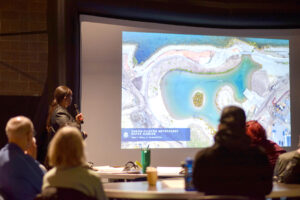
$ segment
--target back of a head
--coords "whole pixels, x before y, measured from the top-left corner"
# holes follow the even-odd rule
[[[24,116],[18,116],[11,118],[7,123],[6,128],[6,132],[8,139],[9,142],[13,140],[20,140],[25,139],[28,134],[33,133],[33,125],[32,121],[28,118]]]
[[[66,126],[62,128],[58,130],[58,131],[53,138],[50,143],[48,152],[49,162],[51,166],[60,167],[73,167],[82,165],[85,163],[84,146],[82,137],[80,132],[78,128],[67,126]]]
[[[235,106],[229,106],[224,108],[221,115],[219,129],[216,135],[215,136],[215,142],[218,144],[230,149],[242,149],[247,148],[250,144],[250,138],[246,135],[245,131],[246,117],[244,110],[242,108]]]
[[[71,89],[66,86],[59,86],[55,89],[54,94],[54,98],[58,104],[63,100],[65,96],[71,95],[72,93]]]
[[[265,130],[261,124],[255,120],[251,120],[246,123],[246,133],[251,139],[253,144],[259,144],[261,142],[266,140],[267,139],[266,135],[266,131]]]
[[[221,129],[225,129],[223,128],[230,130],[235,132],[233,133],[244,133],[245,131],[246,120],[246,116],[244,111],[242,108],[235,106],[228,106],[223,109],[222,112],[220,120],[220,125]]]

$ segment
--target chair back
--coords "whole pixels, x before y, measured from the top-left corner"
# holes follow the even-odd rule
[[[35,199],[36,200],[64,200],[68,199],[77,200],[96,200],[96,198],[90,197],[86,195],[80,191],[74,189],[68,188],[50,187],[49,187],[42,191],[42,193],[37,195]]]

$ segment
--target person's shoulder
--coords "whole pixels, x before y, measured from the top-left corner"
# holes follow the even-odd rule
[[[28,155],[24,154],[23,155],[19,153],[14,153],[12,154],[14,155],[10,154],[10,158],[6,160],[3,166],[4,168],[1,169],[3,173],[7,173],[14,174],[14,177],[39,177],[37,176],[38,174],[41,178],[45,173],[39,166],[38,162],[34,159]]]
[[[58,168],[54,167],[52,168],[48,171],[45,173],[44,178],[45,179],[47,179],[56,175],[57,169]]]
[[[6,157],[6,162],[11,164],[12,166],[16,167],[20,167],[20,165],[25,163],[27,162],[26,157],[26,153],[25,155],[21,148],[14,144],[10,143],[3,147],[2,155]]]
[[[294,155],[295,158],[300,159],[300,152],[298,151],[296,151]]]
[[[39,161],[36,160],[30,156],[25,154],[24,157],[24,162],[26,162],[26,165],[25,163],[20,167],[26,171],[26,173],[29,173],[33,175],[34,173],[34,175],[38,175],[39,177],[43,177],[46,172],[46,169],[41,165]]]
[[[281,147],[275,142],[271,140],[266,140],[263,146],[267,152],[275,152],[284,153],[287,151],[285,150]]]
[[[57,169],[58,168],[54,167],[52,168],[49,170],[48,170],[46,174],[52,175],[50,174],[56,174],[57,173]]]
[[[54,108],[53,113],[56,113],[57,111],[61,110],[61,107],[62,106],[58,105]]]
[[[9,144],[10,143],[5,144],[0,150],[0,152],[5,151],[7,151]]]
[[[201,149],[196,153],[196,157],[204,155],[207,153],[209,148],[203,148],[205,149]]]
[[[1,174],[5,174],[6,172],[6,170],[12,170],[14,166],[14,162],[16,162],[15,160],[16,160],[14,155],[11,155],[15,153],[13,151],[11,154],[9,148],[8,150],[8,145],[5,145],[0,151],[0,169],[1,167],[0,172]],[[19,163],[15,163],[17,164]]]
[[[86,171],[84,172],[91,176],[96,177],[98,178],[99,176],[99,174],[95,171],[91,169],[87,166],[83,166],[82,165],[81,170]]]
[[[209,158],[214,156],[216,151],[216,149],[213,145],[212,147],[205,148],[198,151],[195,157],[195,160],[204,159],[209,159]]]
[[[0,157],[5,157],[6,154],[8,154],[8,144],[5,145],[5,146],[0,149]]]
[[[245,157],[246,155],[249,159],[252,158],[250,159],[256,160],[256,162],[262,161],[263,162],[268,159],[267,155],[265,151],[262,147],[258,146],[250,146],[249,148],[244,151]]]
[[[297,153],[296,149],[295,151],[292,151],[281,154],[278,158],[280,161],[284,161],[292,159]]]
[[[77,172],[78,173],[84,174],[92,176],[98,176],[98,175],[95,171],[91,170],[88,166],[82,165],[81,166],[77,166],[70,169],[70,171],[71,169],[73,173]]]
[[[57,113],[55,114],[60,113],[67,113],[68,111],[63,107],[59,105],[54,109],[54,113]]]
[[[54,109],[51,116],[52,118],[55,117],[59,116],[63,114],[65,114],[66,111],[59,105],[57,105]]]
[[[92,170],[85,166],[81,166],[77,168],[78,171],[90,181],[94,183],[98,183],[99,182],[100,184],[100,177],[98,173]]]

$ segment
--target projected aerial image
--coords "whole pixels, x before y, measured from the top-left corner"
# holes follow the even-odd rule
[[[268,138],[283,146],[291,146],[290,105],[289,62],[289,40],[273,39],[217,36],[175,34],[136,32],[122,32],[122,87],[121,148],[183,148],[206,147],[213,144],[221,111],[226,105],[236,105],[244,108],[247,115],[247,120],[257,120],[263,125],[267,132]]]

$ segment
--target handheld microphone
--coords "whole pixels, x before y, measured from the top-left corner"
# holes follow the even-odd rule
[[[77,114],[80,114],[78,107],[78,105],[76,104],[74,104],[74,108],[75,108]],[[79,122],[82,124],[85,122],[82,120]]]

